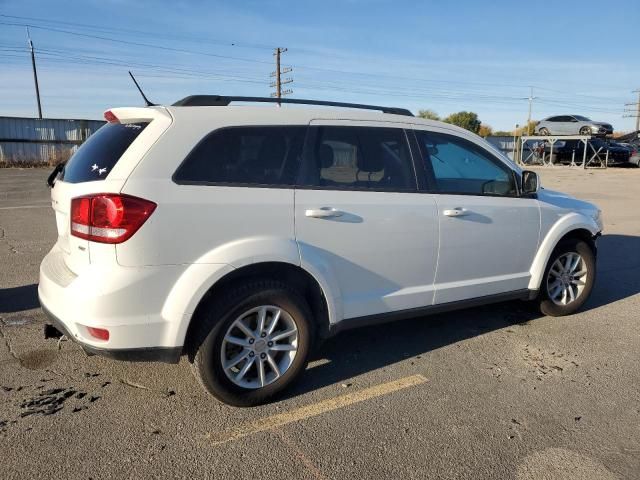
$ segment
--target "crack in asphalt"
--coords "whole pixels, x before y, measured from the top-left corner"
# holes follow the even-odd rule
[[[2,337],[7,348],[12,357],[14,357],[19,364],[22,365],[22,363],[20,358],[17,354],[13,349],[10,342],[8,337],[5,333],[1,325],[0,327],[0,337]],[[0,323],[4,326],[4,321],[0,319]]]

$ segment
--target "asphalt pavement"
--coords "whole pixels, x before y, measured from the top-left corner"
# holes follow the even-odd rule
[[[0,475],[3,479],[52,478],[84,479],[145,478],[322,479],[346,478],[459,479],[639,479],[640,467],[640,169],[589,170],[539,167],[545,187],[566,191],[599,204],[604,211],[605,233],[599,244],[598,275],[594,293],[582,312],[565,318],[547,318],[518,301],[345,332],[327,342],[313,360],[298,385],[279,402],[250,409],[237,409],[221,404],[202,391],[184,359],[179,365],[119,362],[85,354],[72,342],[45,341],[41,330],[45,320],[37,301],[38,263],[55,242],[55,223],[45,184],[48,171],[40,169],[0,169]]]

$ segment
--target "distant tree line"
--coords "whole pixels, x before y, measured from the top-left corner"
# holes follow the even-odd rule
[[[418,116],[425,119],[436,120],[455,125],[470,131],[483,137],[491,135],[502,136],[513,136],[515,131],[494,131],[490,125],[482,123],[475,112],[463,111],[450,114],[446,117],[442,118],[435,112],[429,109],[425,109],[418,112]],[[526,125],[517,129],[515,132],[516,136],[527,135],[528,130]],[[533,134],[534,127],[537,122],[532,120],[530,123],[530,130]]]

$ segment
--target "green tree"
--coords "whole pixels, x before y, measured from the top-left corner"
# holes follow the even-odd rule
[[[479,135],[484,138],[488,136],[493,135],[493,130],[491,126],[486,124],[481,124],[478,131],[478,135]]]
[[[539,121],[531,120],[528,124],[521,127],[516,130],[517,135],[519,136],[534,135],[535,127],[538,122]]]
[[[423,109],[425,110],[419,110],[418,115],[418,117],[431,120],[436,120],[436,121],[440,120],[440,118],[438,114],[432,110],[428,109]]]
[[[451,114],[443,120],[444,122],[456,125],[477,134],[480,130],[481,122],[478,118],[478,115],[474,112],[462,111],[455,113]]]

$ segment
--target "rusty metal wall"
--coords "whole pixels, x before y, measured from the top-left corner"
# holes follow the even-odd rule
[[[43,119],[16,117],[0,117],[0,166],[9,166],[16,165],[27,166],[52,165],[67,160],[88,137],[104,124],[104,121],[88,120],[56,119]]]

